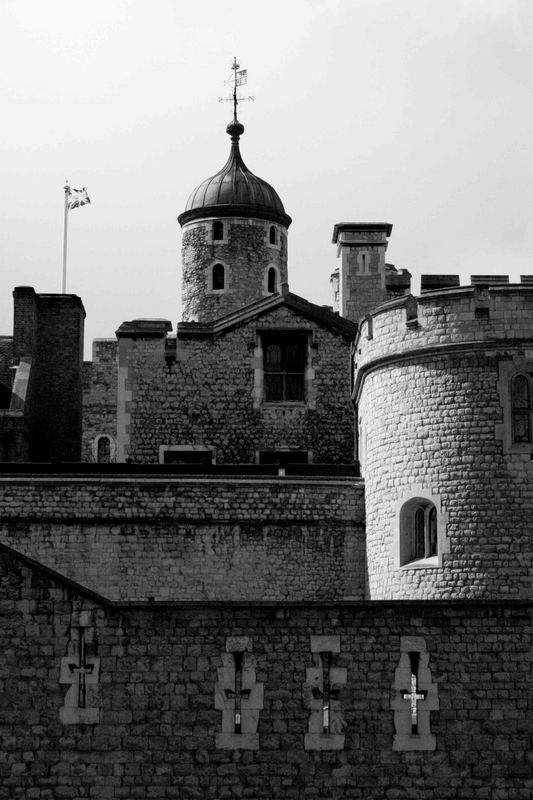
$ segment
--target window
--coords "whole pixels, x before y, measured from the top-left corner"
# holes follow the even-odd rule
[[[288,464],[309,464],[309,452],[305,450],[260,450],[258,454],[258,463],[265,465],[276,465],[285,466]]]
[[[270,267],[268,270],[267,289],[269,293],[275,293],[277,289],[276,288],[276,271],[274,267]]]
[[[430,559],[438,555],[437,514],[437,510],[434,504],[422,498],[414,498],[403,505],[400,514],[400,561],[401,565],[425,559]]]
[[[531,388],[531,379],[529,375],[519,374],[514,377],[512,381],[512,431],[513,443],[530,443],[532,440],[532,431],[531,418],[533,410],[531,400],[532,395]]]
[[[218,240],[223,240],[224,236],[224,227],[222,221],[215,221],[213,224],[213,240],[217,241]]]
[[[223,290],[225,287],[225,270],[223,264],[218,263],[213,266],[212,271],[212,290]]]
[[[271,226],[269,232],[269,240],[270,244],[276,244],[276,230],[275,226]]]
[[[159,447],[159,462],[165,464],[188,465],[192,465],[200,467],[208,467],[215,463],[215,448],[208,445],[164,445]]]
[[[111,459],[111,443],[109,437],[105,436],[101,436],[98,440],[97,445],[97,463],[110,463]]]
[[[264,399],[268,402],[304,402],[304,383],[307,345],[307,336],[300,334],[266,335],[263,340],[264,366]]]

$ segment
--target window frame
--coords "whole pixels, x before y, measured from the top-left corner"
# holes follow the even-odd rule
[[[533,398],[532,374],[525,371],[521,371],[514,374],[511,379],[510,386],[511,428],[511,437],[512,445],[533,445],[533,409],[532,396]],[[522,380],[525,382],[526,394],[526,404],[522,406],[517,405],[515,398],[517,394],[515,387],[518,380]],[[516,428],[517,418],[522,418],[526,420],[527,426],[527,438],[518,438],[516,434]]]
[[[393,542],[395,567],[400,570],[425,568],[433,569],[442,567],[443,555],[449,552],[450,547],[447,531],[448,513],[443,511],[440,496],[422,485],[412,485],[409,490],[396,502],[393,523]],[[416,539],[415,518],[418,511],[423,513],[423,554],[421,546],[417,548]]]
[[[223,292],[226,288],[226,268],[221,262],[217,262],[211,266],[211,290],[214,292]],[[215,270],[217,270],[217,275],[215,274]],[[221,281],[220,278],[220,270],[221,272]],[[220,284],[222,285],[215,285],[215,283]]]
[[[306,376],[308,360],[309,334],[305,331],[261,331],[263,383],[263,404],[279,404],[304,405],[306,401]],[[270,345],[278,345],[281,349],[281,367],[279,370],[267,368],[267,353]],[[288,362],[290,362],[290,357],[287,352],[287,345],[297,343],[301,348],[300,356],[302,361],[301,368],[295,369],[287,369]],[[273,397],[269,384],[273,385],[274,381],[269,380],[275,376],[281,377],[281,384],[282,388],[281,397]],[[298,378],[299,387],[298,398],[289,396],[294,393],[288,388],[291,380]]]
[[[217,295],[227,294],[232,292],[231,285],[231,270],[228,264],[223,259],[213,259],[206,267],[205,277],[206,287],[206,293]],[[220,266],[224,271],[224,283],[223,288],[214,288],[214,272],[215,268]]]

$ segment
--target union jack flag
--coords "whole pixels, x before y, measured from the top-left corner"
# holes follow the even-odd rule
[[[67,204],[69,210],[82,206],[89,203],[90,205],[90,199],[84,186],[82,189],[70,188]]]

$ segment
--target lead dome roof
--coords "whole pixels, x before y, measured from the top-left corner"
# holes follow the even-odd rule
[[[231,137],[231,150],[228,160],[221,170],[198,185],[190,195],[184,212],[178,216],[178,220],[181,226],[193,220],[208,217],[222,217],[235,216],[259,218],[273,221],[288,227],[292,220],[285,212],[283,204],[279,196],[272,186],[251,172],[246,166],[240,153],[239,144],[240,135],[244,132],[244,126],[235,118],[225,129]]]

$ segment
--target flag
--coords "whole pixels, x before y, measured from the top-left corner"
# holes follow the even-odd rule
[[[70,188],[68,195],[68,199],[67,204],[69,210],[82,206],[86,204],[90,204],[90,199],[84,186],[82,189],[78,189]]]
[[[240,71],[236,73],[236,85],[239,86],[243,85],[247,83],[247,70],[245,69]]]

